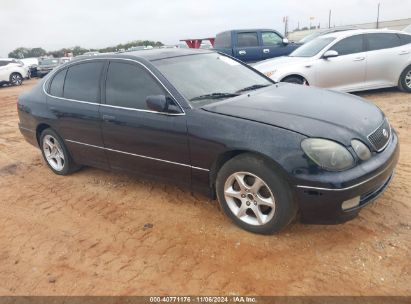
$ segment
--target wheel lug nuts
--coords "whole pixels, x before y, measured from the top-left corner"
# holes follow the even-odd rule
[[[242,194],[241,197],[244,198],[247,196],[244,194]]]
[[[250,202],[248,200],[246,203],[247,206],[250,206]]]
[[[254,201],[254,205],[256,206],[257,205],[257,201]]]

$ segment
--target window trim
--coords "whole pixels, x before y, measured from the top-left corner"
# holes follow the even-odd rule
[[[330,46],[329,46],[327,50],[326,50],[322,53],[321,58],[323,55],[323,54],[332,49],[335,45],[344,40],[350,38],[357,36],[362,36],[363,42],[363,48],[362,52],[353,53],[341,55],[337,56],[339,57],[351,55],[358,54],[362,53],[367,52],[367,44],[366,40],[365,35],[364,33],[357,33],[359,34],[348,36],[346,36],[336,41]]]
[[[49,97],[50,97],[62,100],[69,101],[86,104],[122,109],[135,111],[166,115],[171,116],[177,116],[186,115],[186,114],[183,108],[179,103],[174,96],[158,77],[144,64],[139,61],[134,59],[124,58],[119,58],[112,57],[108,58],[100,58],[84,59],[65,65],[53,72],[43,84],[43,92]],[[150,73],[154,78],[166,91],[178,106],[182,112],[180,113],[173,113],[161,112],[149,110],[139,109],[109,105],[105,103],[101,103],[103,98],[100,96],[100,103],[71,99],[51,95],[48,91],[50,87],[51,81],[57,73],[63,69],[68,68],[71,66],[89,61],[98,61],[100,60],[105,61],[105,65],[102,69],[102,75],[106,77],[107,71],[107,65],[110,60],[121,60],[130,62],[134,62],[140,65]],[[100,79],[100,91],[103,86],[101,85],[102,79]],[[45,88],[47,84],[47,89]],[[105,82],[104,85],[105,88]]]

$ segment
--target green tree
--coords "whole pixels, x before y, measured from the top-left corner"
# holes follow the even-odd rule
[[[23,47],[21,47],[14,50],[8,54],[8,57],[12,58],[21,59],[29,57],[28,55],[30,51],[30,49]]]

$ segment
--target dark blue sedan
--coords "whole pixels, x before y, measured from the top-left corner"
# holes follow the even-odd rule
[[[360,209],[380,195],[391,181],[399,153],[398,139],[394,130],[378,107],[360,98],[345,94],[283,83],[277,84],[239,61],[213,51],[164,49],[98,56],[76,60],[56,68],[31,91],[20,96],[18,101],[19,127],[27,141],[40,148],[46,162],[53,172],[60,175],[67,175],[79,169],[83,165],[122,171],[183,185],[217,198],[223,210],[237,225],[252,232],[266,234],[279,231],[300,214],[303,221],[321,223],[340,223],[356,217]]]

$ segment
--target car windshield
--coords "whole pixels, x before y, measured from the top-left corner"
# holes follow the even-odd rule
[[[293,57],[312,57],[316,55],[325,47],[333,41],[336,39],[333,37],[327,37],[325,38],[319,37],[315,39],[310,41],[298,48],[288,56]]]
[[[193,107],[199,107],[221,100],[239,95],[244,92],[259,89],[273,84],[274,83],[236,61],[226,56],[215,53],[207,53],[185,56],[175,57],[153,61],[153,63],[175,88],[188,100]]]
[[[411,25],[408,25],[407,27],[402,30],[404,31],[411,34]]]
[[[59,60],[57,59],[46,59],[42,60],[40,64],[43,65],[49,65],[58,64]]]

